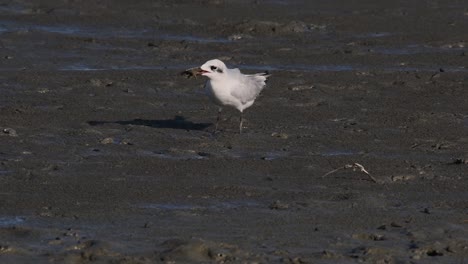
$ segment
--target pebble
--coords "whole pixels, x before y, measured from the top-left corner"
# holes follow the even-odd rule
[[[454,160],[452,164],[468,164],[468,157],[466,158],[459,158]]]
[[[414,175],[409,174],[407,175],[398,175],[394,176],[391,178],[393,182],[400,181],[404,181],[413,180],[417,177]]]
[[[270,209],[275,210],[284,210],[289,208],[289,204],[282,202],[278,200],[274,202],[269,206]]]
[[[241,34],[234,34],[228,37],[228,39],[232,41],[240,40],[245,38],[245,36]]]
[[[289,135],[288,137],[288,134],[284,133],[279,133],[275,132],[270,135],[273,137],[275,137],[283,139],[288,139]]]
[[[37,90],[38,92],[39,93],[44,94],[49,92],[51,91],[47,88],[42,88]]]
[[[133,145],[133,143],[126,139],[123,139],[120,143],[120,144],[127,145]]]
[[[92,79],[91,79],[89,80],[88,80],[93,86],[98,87],[108,87],[113,85],[113,81],[109,80]]]
[[[290,87],[287,89],[293,91],[297,91],[310,90],[315,88],[315,86],[313,85],[299,85],[297,86]]]
[[[102,142],[99,143],[104,144],[112,144],[114,143],[114,139],[111,137],[107,137],[109,138],[106,138],[100,141]]]
[[[17,137],[18,135],[16,131],[17,130],[15,130],[11,128],[5,128],[1,131],[5,134],[13,137]]]

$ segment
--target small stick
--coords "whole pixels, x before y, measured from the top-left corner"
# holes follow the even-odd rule
[[[326,173],[327,174],[325,174],[321,177],[324,178],[329,175],[338,171],[342,169],[345,169],[345,167],[340,167],[342,168],[338,168]]]
[[[372,182],[376,183],[378,182],[364,167],[364,166],[358,163],[355,163],[351,164],[347,164],[340,168],[335,169],[323,175],[322,178],[323,178],[331,174],[343,169],[353,169],[353,171],[357,171],[358,170],[366,174]]]

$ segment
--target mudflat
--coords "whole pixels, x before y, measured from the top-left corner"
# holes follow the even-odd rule
[[[247,0],[149,1],[99,1],[17,0],[0,3],[0,263],[316,263],[468,263],[468,61],[466,54],[468,39],[468,9],[464,1],[254,1]],[[204,78],[186,79],[178,73],[214,58],[222,59],[229,67],[239,67],[245,74],[268,70],[272,75],[260,98],[244,114],[244,134],[238,134],[238,111],[225,109],[218,133],[213,133],[217,109],[203,93]]]

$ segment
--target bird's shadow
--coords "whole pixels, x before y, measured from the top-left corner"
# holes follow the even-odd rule
[[[154,128],[167,128],[189,130],[203,130],[213,125],[212,123],[196,123],[186,120],[186,118],[182,116],[176,116],[172,119],[152,120],[141,119],[137,119],[121,121],[88,121],[88,125],[95,126],[107,124],[133,125],[142,126],[146,126]]]

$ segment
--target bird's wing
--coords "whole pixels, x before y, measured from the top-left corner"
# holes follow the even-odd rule
[[[268,73],[257,73],[259,74],[247,75],[242,75],[235,87],[234,86],[231,95],[232,95],[240,100],[244,104],[253,100],[258,96],[263,89],[266,84],[266,81],[269,76]]]
[[[227,69],[229,73],[229,75],[233,76],[237,76],[242,75],[239,69],[238,68],[234,68],[232,69]]]
[[[250,75],[244,75],[246,76],[255,78],[265,82],[266,84],[267,78],[271,76],[268,71],[266,71],[262,73],[258,73]]]

